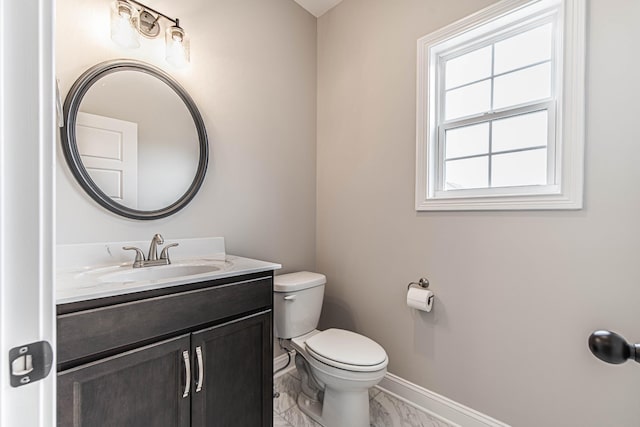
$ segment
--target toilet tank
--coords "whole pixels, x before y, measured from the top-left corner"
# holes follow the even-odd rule
[[[312,331],[317,327],[322,307],[326,277],[321,274],[309,272],[299,272],[279,275],[274,278],[274,337],[286,339],[297,337]]]

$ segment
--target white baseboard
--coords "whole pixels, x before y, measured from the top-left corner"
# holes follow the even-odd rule
[[[392,395],[402,400],[408,404],[442,419],[451,424],[458,425],[462,427],[511,427],[506,424],[436,393],[405,380],[388,372],[377,387],[383,391]]]
[[[387,372],[384,378],[376,387],[383,391],[420,410],[441,419],[449,424],[465,427],[510,427],[509,425],[488,416],[452,400]],[[291,364],[284,370],[288,360],[287,353],[274,358],[274,367],[275,377],[279,377],[295,369],[295,350],[291,355]]]

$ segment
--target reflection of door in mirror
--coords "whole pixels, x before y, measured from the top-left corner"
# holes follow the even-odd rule
[[[71,171],[83,190],[100,205],[114,213],[132,219],[157,219],[166,217],[182,209],[191,201],[202,185],[207,167],[209,148],[204,122],[193,100],[173,78],[160,69],[138,61],[118,60],[98,64],[81,75],[69,91],[64,104],[65,123],[61,131],[63,152]]]
[[[198,166],[199,154],[198,136],[194,121],[187,107],[174,90],[158,78],[142,72],[127,70],[103,76],[91,86],[82,99],[79,110],[86,113],[137,123],[137,201],[134,205],[124,201],[115,200],[124,206],[135,209],[146,210],[160,209],[173,203],[185,193],[193,181]],[[108,193],[100,183],[95,182],[104,193]],[[87,167],[83,157],[83,165]]]
[[[137,158],[138,154],[138,127],[137,123],[112,118],[83,112],[79,112],[77,116],[76,128],[77,146],[84,165],[91,178],[104,193],[119,203],[136,209],[138,205],[138,162]]]

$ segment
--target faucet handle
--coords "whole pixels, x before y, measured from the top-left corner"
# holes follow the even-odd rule
[[[121,248],[124,250],[132,250],[136,251],[136,254],[134,262],[133,267],[138,267],[142,266],[143,262],[145,261],[144,254],[141,249],[140,249],[136,247],[126,246]]]
[[[164,246],[164,247],[160,255],[160,259],[163,260],[167,260],[167,264],[170,264],[169,254],[168,252],[169,248],[178,246],[180,244],[178,243],[171,243],[171,244]]]

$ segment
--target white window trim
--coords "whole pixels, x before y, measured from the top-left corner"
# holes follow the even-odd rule
[[[563,5],[560,9],[558,43],[562,43],[564,55],[559,62],[561,81],[557,82],[562,95],[558,97],[557,111],[558,131],[556,138],[556,184],[542,187],[518,187],[492,188],[480,195],[475,191],[436,192],[438,155],[435,142],[437,137],[436,114],[437,91],[429,91],[429,87],[436,87],[435,83],[437,62],[433,47],[437,45],[442,48],[448,40],[466,33],[471,38],[478,37],[476,28],[489,22],[496,22],[501,17],[514,11],[533,4],[544,10],[553,0],[504,0],[493,5],[418,40],[416,159],[416,211],[447,210],[522,210],[579,209],[583,207],[585,100],[586,1],[582,0],[555,0]]]

